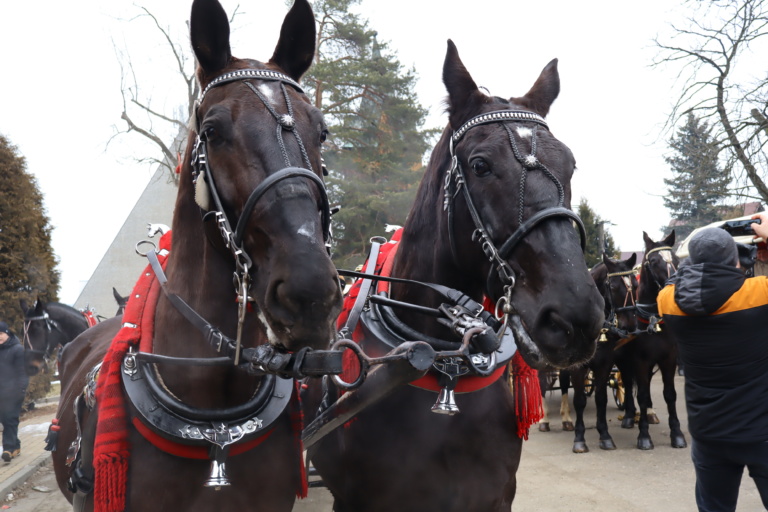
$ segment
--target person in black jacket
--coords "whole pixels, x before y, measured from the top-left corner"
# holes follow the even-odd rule
[[[764,505],[768,511],[768,331],[765,326],[768,316],[768,279],[764,275],[747,279],[739,265],[737,247],[732,237],[722,228],[708,228],[697,233],[689,243],[689,261],[681,267],[658,296],[658,307],[666,328],[672,333],[678,344],[680,356],[685,368],[685,395],[690,435],[693,439],[691,455],[696,473],[695,496],[699,511],[735,511],[741,479],[745,466],[755,482]],[[763,224],[751,224],[757,235],[768,239],[768,214],[759,214]]]
[[[25,367],[24,349],[17,337],[13,334],[5,322],[0,322],[0,422],[3,426],[2,441],[2,460],[7,463],[20,454],[20,442],[18,438],[18,428],[22,405],[29,379]]]

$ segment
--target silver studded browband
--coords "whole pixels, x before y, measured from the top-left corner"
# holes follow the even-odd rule
[[[539,124],[548,129],[548,126],[544,118],[532,112],[526,111],[508,111],[497,111],[491,112],[474,117],[453,133],[452,140],[454,143],[458,142],[468,130],[478,125],[496,122],[511,121],[534,122]]]
[[[225,83],[247,79],[255,79],[276,81],[280,81],[289,84],[302,93],[304,92],[300,85],[288,76],[276,71],[255,69],[243,69],[226,73],[219,76],[210,82],[200,94],[198,101],[202,103],[204,97],[209,90]]]

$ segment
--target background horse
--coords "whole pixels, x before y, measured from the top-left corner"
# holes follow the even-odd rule
[[[676,272],[679,261],[672,248],[675,242],[675,234],[673,230],[663,241],[655,242],[644,232],[645,253],[640,275],[637,303],[637,315],[640,328],[648,327],[650,332],[643,332],[625,346],[626,355],[633,367],[633,375],[637,389],[637,400],[640,411],[638,427],[639,431],[637,443],[637,449],[649,450],[654,448],[649,432],[648,408],[652,407],[650,389],[653,367],[657,364],[663,380],[663,394],[667,407],[669,422],[671,446],[675,448],[685,448],[687,443],[681,430],[676,408],[676,400],[677,396],[674,384],[675,370],[677,362],[677,346],[670,334],[664,330],[663,323],[659,324],[656,302],[657,295],[668,279]],[[626,406],[622,428],[630,428],[634,425],[635,407],[632,398],[632,384],[625,376]]]
[[[585,264],[570,205],[570,183],[575,161],[569,149],[552,135],[543,119],[560,90],[556,61],[549,62],[527,95],[507,100],[482,93],[462,63],[454,44],[449,40],[442,76],[448,92],[449,123],[433,152],[394,258],[391,275],[450,286],[482,303],[484,294],[495,302],[508,300],[509,321],[518,326],[518,347],[526,361],[539,367],[548,364],[563,368],[591,357],[603,318],[603,304]],[[363,512],[401,510],[436,511],[509,511],[514,496],[522,443],[516,432],[515,403],[505,377],[475,391],[457,396],[458,415],[439,415],[429,411],[438,394],[410,385],[399,388],[315,445],[309,456],[335,498],[334,510]],[[441,340],[452,339],[450,331],[430,318],[409,312],[398,317],[403,324],[417,332]],[[436,308],[442,300],[420,287],[394,284],[391,293],[393,299]],[[315,414],[318,403],[307,401],[307,415]]]
[[[132,293],[124,316],[106,320],[76,339],[64,352],[61,367],[63,392],[60,400],[58,450],[53,453],[54,468],[61,491],[81,510],[93,510],[94,500],[105,501],[110,510],[158,511],[227,510],[290,511],[304,484],[301,461],[299,412],[293,380],[269,375],[258,365],[252,374],[233,364],[229,356],[238,354],[234,340],[238,335],[243,347],[265,349],[265,353],[285,354],[307,348],[325,348],[334,334],[334,321],[342,305],[338,277],[326,250],[330,212],[322,180],[321,145],[328,133],[320,111],[312,106],[297,82],[312,63],[315,45],[315,18],[307,0],[297,0],[285,17],[274,53],[268,63],[231,56],[228,17],[217,0],[194,0],[190,21],[191,42],[198,64],[197,77],[202,91],[184,154],[172,226],[171,250],[147,253],[160,265],[165,258],[167,281],[163,286],[160,271],[146,295],[137,293],[147,272]],[[130,410],[120,400],[123,387],[138,386],[151,379],[158,387],[151,396],[168,404],[177,416],[166,414],[163,406],[153,409],[165,422],[183,418],[188,428],[165,432],[142,413],[143,404],[132,399]],[[133,332],[141,334],[141,345],[115,360],[116,351]],[[80,458],[67,467],[67,449],[73,442],[81,444]],[[120,440],[117,451],[101,451],[112,440],[95,433],[98,427]],[[102,470],[109,476],[125,473],[129,485],[110,487],[113,481],[101,477]],[[83,438],[78,438],[75,406],[80,415]],[[97,380],[87,374],[104,360]],[[108,407],[105,424],[97,420],[102,407]],[[74,471],[76,492],[74,496],[67,483]],[[142,316],[139,324],[125,320],[131,315]],[[144,351],[145,342],[152,344],[153,354]],[[148,300],[157,294],[156,308]],[[88,482],[96,480],[91,494]],[[154,316],[153,325],[143,320]]]
[[[56,302],[43,302],[38,298],[33,306],[28,306],[25,300],[20,300],[20,305],[24,315],[24,329],[22,342],[27,350],[27,370],[30,375],[34,375],[47,368],[56,360],[59,349],[67,344],[95,323],[95,319],[90,314],[90,319],[84,312],[67,305]]]
[[[608,379],[615,363],[619,366],[622,376],[628,375],[632,367],[626,363],[622,353],[616,351],[617,343],[637,328],[635,298],[637,291],[637,282],[633,268],[636,262],[636,257],[634,253],[627,259],[622,261],[612,260],[603,253],[603,262],[592,269],[591,274],[605,302],[606,327],[599,340],[595,354],[586,364],[570,368],[574,391],[574,406],[577,417],[574,432],[573,453],[585,453],[589,451],[585,438],[584,410],[587,403],[584,383],[588,372],[592,371],[592,383],[596,408],[597,428],[599,435],[599,447],[604,450],[615,450],[616,446],[608,431],[608,425],[606,416]]]

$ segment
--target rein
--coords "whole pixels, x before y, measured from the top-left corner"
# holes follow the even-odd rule
[[[505,292],[496,308],[503,302],[505,314],[512,313],[511,294],[516,282],[516,276],[506,259],[523,239],[536,227],[545,220],[556,217],[565,217],[574,222],[579,229],[582,251],[586,242],[586,231],[580,218],[572,211],[564,207],[564,187],[557,178],[536,156],[536,134],[538,125],[548,129],[546,121],[540,116],[532,112],[524,111],[495,111],[473,117],[452,134],[450,141],[451,166],[446,173],[444,181],[444,209],[448,216],[448,235],[454,264],[458,265],[457,241],[454,232],[454,200],[461,191],[475,227],[471,240],[480,244],[483,252],[492,265],[487,277],[486,292],[490,296],[494,274],[501,280]],[[456,146],[471,128],[490,123],[501,123],[507,133],[514,156],[523,167],[519,193],[518,229],[498,248],[493,241],[477,209],[466,184],[466,177],[456,152]],[[527,172],[540,169],[556,185],[558,192],[558,203],[556,207],[545,208],[524,220],[524,201]],[[513,133],[507,123],[517,122],[533,123],[531,150],[529,155],[523,156],[519,149]]]

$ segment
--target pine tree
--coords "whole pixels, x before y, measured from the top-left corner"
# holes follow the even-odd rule
[[[378,41],[376,32],[368,27],[367,21],[349,11],[360,0],[317,0],[312,4],[318,23],[317,45],[315,63],[303,80],[309,96],[323,112],[331,133],[324,152],[327,166],[331,171],[327,181],[332,202],[339,202],[343,208],[334,217],[334,258],[338,266],[347,267],[362,263],[371,237],[384,234],[385,224],[404,224],[424,169],[423,158],[436,131],[421,129],[428,111],[418,103],[413,89],[417,78],[413,70],[405,70],[383,42]]]
[[[668,194],[664,199],[664,203],[671,213],[677,240],[683,240],[696,228],[716,221],[721,218],[721,208],[717,205],[728,195],[729,175],[719,168],[719,158],[720,148],[712,136],[712,129],[707,122],[689,113],[684,125],[679,128],[676,135],[668,143],[674,154],[664,159],[670,165],[674,178],[663,180],[668,188]]]
[[[4,183],[0,197],[0,320],[6,321],[17,334],[22,333],[23,319],[19,304],[21,298],[31,303],[39,297],[47,301],[57,301],[60,273],[55,269],[57,262],[51,246],[51,227],[44,210],[42,197],[34,177],[27,172],[25,160],[7,138],[0,134],[0,182]]]
[[[589,269],[603,261],[602,254],[604,251],[610,257],[617,258],[619,254],[618,250],[611,235],[606,228],[607,221],[600,218],[589,205],[587,200],[582,197],[578,209],[578,214],[584,225],[586,233],[586,239],[585,260]],[[601,239],[603,243],[603,247],[601,249]]]

